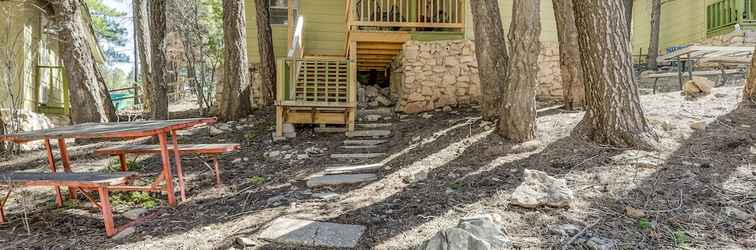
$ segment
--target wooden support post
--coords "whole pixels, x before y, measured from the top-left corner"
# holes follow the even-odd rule
[[[61,159],[65,173],[72,173],[69,155],[67,149],[66,143],[64,138],[59,138],[58,140],[58,144],[61,156]],[[69,194],[69,199],[77,199],[77,193],[76,191],[77,187],[69,186],[67,187]]]
[[[124,153],[119,153],[118,156],[120,164],[120,169],[123,173],[124,172],[128,171],[128,167],[126,158]]]
[[[117,233],[115,229],[111,205],[109,201],[109,192],[108,188],[104,187],[98,187],[98,192],[100,199],[100,207],[105,227],[107,237],[112,237]]]
[[[176,200],[174,191],[173,180],[171,170],[171,166],[169,157],[169,153],[167,143],[167,137],[165,132],[158,133],[158,137],[161,149],[161,155],[163,167],[162,176],[164,176],[166,183],[166,191],[168,199],[169,206],[176,207]]]
[[[678,67],[678,78],[680,90],[683,90],[683,81],[682,76],[683,78],[682,69],[683,65],[682,61],[679,56],[677,58],[676,56]]]
[[[57,169],[54,157],[52,150],[51,144],[49,139],[45,139],[44,142],[47,153],[49,167],[51,171],[51,174],[54,175],[57,171]],[[60,208],[63,205],[61,192],[59,186],[55,186],[54,188],[55,194],[55,199],[56,207]]]
[[[0,224],[3,224],[7,222],[7,220],[5,216],[4,207],[12,192],[12,187],[9,187],[8,193],[7,193],[2,201],[0,201]]]
[[[181,198],[182,201],[186,201],[185,184],[181,161],[181,156],[178,142],[177,141],[177,135],[175,130],[171,130],[171,134],[172,138],[173,146],[174,159],[176,167],[179,183],[179,187]]]

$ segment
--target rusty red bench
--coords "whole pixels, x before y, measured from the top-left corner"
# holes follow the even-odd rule
[[[38,173],[14,172],[12,173],[0,173],[0,186],[7,186],[9,190],[0,201],[0,224],[4,224],[7,220],[5,216],[4,208],[14,188],[18,186],[31,187],[56,187],[65,186],[74,187],[80,191],[87,199],[100,209],[103,219],[107,236],[111,237],[121,230],[115,228],[111,205],[109,201],[109,192],[116,191],[118,186],[126,184],[128,180],[137,176],[136,173],[127,172],[115,173]],[[98,192],[100,201],[98,203],[86,190],[94,190]]]
[[[215,177],[216,185],[220,187],[222,184],[220,176],[220,170],[218,156],[227,153],[237,151],[241,148],[239,144],[179,144],[179,154],[195,154],[211,156],[214,164],[213,170]],[[125,154],[160,154],[161,152],[160,145],[120,145],[96,150],[96,153],[102,155],[118,156],[121,171],[128,171]],[[168,145],[169,152],[173,152],[173,145]],[[179,175],[183,176],[183,172],[178,172]]]

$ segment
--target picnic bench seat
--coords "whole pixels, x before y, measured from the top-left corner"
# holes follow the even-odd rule
[[[196,154],[213,156],[214,169],[213,169],[216,180],[216,185],[218,186],[222,185],[220,174],[219,162],[217,156],[226,153],[237,151],[240,149],[240,144],[179,144],[179,154]],[[161,150],[160,145],[120,145],[118,146],[108,147],[96,150],[96,154],[105,155],[118,156],[119,158],[121,171],[128,171],[125,154],[160,154]],[[169,153],[174,151],[173,145],[168,145]],[[183,173],[178,174],[183,175]]]
[[[0,186],[7,186],[9,190],[0,202],[0,225],[7,221],[5,215],[4,208],[15,186],[35,187],[51,187],[58,188],[61,186],[71,186],[75,187],[82,192],[87,199],[100,209],[102,214],[107,236],[110,237],[117,233],[113,220],[112,209],[109,200],[109,193],[113,187],[127,183],[129,179],[135,177],[136,173],[127,172],[113,173],[39,173],[14,172],[10,173],[0,173]],[[85,191],[83,190],[95,190],[99,193],[99,203]]]

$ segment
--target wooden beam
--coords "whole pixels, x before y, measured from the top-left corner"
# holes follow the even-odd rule
[[[358,26],[381,27],[400,27],[423,28],[464,28],[464,23],[436,23],[414,22],[376,22],[360,21],[356,21],[352,24]]]
[[[360,42],[357,44],[357,48],[363,50],[367,49],[372,50],[402,50],[403,48],[403,44],[399,43],[376,42],[375,42]]]
[[[411,34],[407,32],[378,32],[356,31],[352,31],[350,37],[350,41],[365,42],[382,42],[403,43],[411,39]]]
[[[399,49],[358,49],[357,52],[358,56],[360,54],[381,55],[397,55],[402,51]]]
[[[359,54],[358,52],[357,58],[358,60],[367,59],[393,59],[395,55],[373,55]]]

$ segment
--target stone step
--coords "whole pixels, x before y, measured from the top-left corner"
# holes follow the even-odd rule
[[[346,153],[342,154],[331,154],[331,158],[334,159],[366,159],[382,157],[386,155],[386,153]]]
[[[346,128],[340,127],[318,127],[314,129],[314,132],[319,133],[344,133],[347,131]]]
[[[375,164],[371,164],[354,166],[350,166],[334,167],[326,168],[324,172],[326,175],[349,174],[368,173],[372,173],[376,172],[381,169],[384,165],[381,163],[377,163]]]
[[[355,184],[364,182],[377,180],[377,176],[374,174],[344,174],[340,175],[319,175],[311,176],[307,181],[307,186],[312,188],[315,187],[335,185],[351,184]]]
[[[345,146],[341,146],[342,149],[372,149],[379,148],[379,146],[375,145],[347,145]]]
[[[354,137],[371,137],[375,138],[380,137],[387,137],[391,135],[391,131],[389,130],[357,130],[359,131],[348,132],[347,131],[346,136],[351,138]]]
[[[393,125],[392,123],[361,123],[356,125],[358,126],[356,127],[365,128],[382,128],[394,126]]]
[[[259,238],[278,243],[309,247],[344,248],[355,248],[367,227],[359,225],[340,224],[297,219],[277,218],[266,228],[260,233]]]
[[[346,140],[342,143],[345,145],[358,145],[369,146],[373,146],[385,143],[388,141],[386,140]]]

